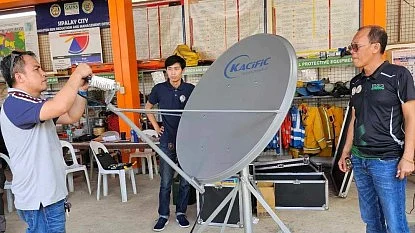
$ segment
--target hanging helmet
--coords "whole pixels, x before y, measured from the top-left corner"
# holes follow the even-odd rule
[[[318,96],[322,96],[327,95],[327,92],[324,91],[324,81],[322,80],[318,80],[316,81],[311,81],[307,83],[306,88],[307,86],[307,91],[309,91],[311,95]]]
[[[306,87],[300,87],[296,88],[296,93],[300,96],[308,96],[311,94],[307,91]]]
[[[335,86],[333,83],[325,83],[324,86],[324,90],[328,93],[330,93],[334,90]]]
[[[349,95],[350,94],[350,90],[344,85],[346,84],[340,81],[335,83],[335,87],[333,92],[333,96],[336,97],[341,97],[345,95]]]

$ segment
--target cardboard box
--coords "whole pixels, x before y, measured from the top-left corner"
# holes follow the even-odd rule
[[[268,183],[268,185],[270,184],[272,185],[267,187],[262,186],[258,186],[259,190],[267,203],[274,211],[275,207],[275,200],[274,187],[274,183],[266,182],[258,182],[261,183]],[[257,216],[260,217],[265,216],[269,216],[268,212],[266,210],[258,200],[257,201]]]
[[[273,187],[274,185],[274,184],[270,182],[266,182],[261,181],[257,182],[257,187]]]

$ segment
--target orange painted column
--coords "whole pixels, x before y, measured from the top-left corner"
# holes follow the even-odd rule
[[[387,1],[385,0],[362,0],[361,7],[361,26],[370,25],[376,25],[381,26],[386,29],[386,19],[387,11],[386,13]]]
[[[132,7],[132,0],[108,0],[110,20],[110,25],[112,44],[113,58],[115,73],[115,78],[117,82],[119,82],[125,91],[117,93],[117,104],[119,108],[132,108],[136,109],[140,107],[138,78],[135,43],[134,29]],[[138,113],[125,113],[137,126],[141,127]],[[120,119],[120,132],[127,132],[128,137],[130,134],[130,127]]]

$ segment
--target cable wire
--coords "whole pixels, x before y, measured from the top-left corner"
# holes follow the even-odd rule
[[[190,233],[193,233],[194,230],[197,222],[199,220],[201,213],[203,209],[204,201],[204,194],[201,194],[200,197],[201,198],[200,203],[200,207],[199,212],[196,218],[196,221],[195,221],[191,230]]]

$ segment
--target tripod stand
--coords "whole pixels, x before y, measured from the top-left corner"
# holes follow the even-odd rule
[[[249,178],[249,171],[247,167],[240,172],[239,181],[236,186],[232,190],[212,213],[201,227],[196,231],[199,233],[203,232],[206,228],[225,206],[230,200],[230,204],[227,211],[225,216],[224,223],[221,229],[221,233],[224,232],[226,226],[235,200],[238,192],[240,192],[242,197],[242,202],[244,233],[253,233],[252,224],[251,192],[253,194],[270,215],[280,228],[281,232],[290,233],[290,231],[280,219],[266,202],[257,188],[255,184],[253,184]]]

